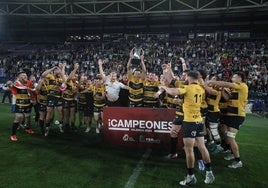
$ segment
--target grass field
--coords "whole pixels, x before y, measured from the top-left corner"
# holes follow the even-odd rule
[[[84,133],[84,129],[76,132],[60,135],[58,129],[54,126],[49,137],[44,137],[40,135],[39,127],[33,125],[34,135],[27,135],[23,130],[19,130],[17,134],[19,141],[15,143],[9,140],[14,114],[10,113],[10,108],[8,104],[0,104],[0,187],[9,188],[32,187],[68,187],[119,188],[123,187],[148,188],[168,188],[179,187],[178,182],[186,175],[185,164],[185,158],[183,152],[181,152],[179,158],[174,160],[164,160],[163,156],[168,151],[163,151],[151,150],[147,148],[142,149],[115,147],[103,142],[102,134],[98,135],[92,132],[88,133]],[[268,120],[264,118],[253,115],[248,115],[244,125],[239,133],[237,137],[239,144],[244,167],[240,169],[229,169],[226,167],[230,162],[222,160],[225,154],[211,155],[213,167],[216,178],[215,184],[206,186],[203,182],[205,173],[196,171],[196,175],[198,180],[196,187],[235,187],[239,188],[264,187],[268,187],[268,143]]]

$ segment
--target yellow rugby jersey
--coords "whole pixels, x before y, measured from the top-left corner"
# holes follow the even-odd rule
[[[207,108],[209,112],[218,112],[220,111],[219,107],[219,103],[221,98],[221,91],[216,90],[212,88],[213,90],[217,92],[217,94],[215,95],[207,94],[206,103],[207,101],[208,108]]]
[[[184,117],[184,121],[187,122],[198,122],[202,121],[202,118],[200,110],[202,101],[202,97],[204,94],[204,90],[200,85],[196,84],[192,83],[194,84],[186,85],[185,84],[184,88],[178,88],[178,90],[180,93],[180,94],[184,95],[183,109]]]
[[[174,102],[174,100],[175,96],[171,95],[166,93],[166,99],[169,107],[171,107],[176,108],[174,107],[178,104]],[[179,88],[183,85],[182,82],[176,79],[173,79],[170,84],[169,87],[172,88]]]
[[[227,114],[228,102],[229,101],[226,101],[222,96],[219,103],[219,108],[221,113],[223,114]]]
[[[164,93],[162,93],[159,97],[160,103],[160,107],[163,108],[167,108],[168,106],[167,99],[167,95],[165,91]]]
[[[221,94],[221,98],[219,102],[219,107],[221,114],[225,115],[227,114],[228,102],[223,96],[223,94]],[[229,91],[227,92],[231,94],[231,90],[228,88],[223,88],[221,92],[224,92]]]
[[[66,83],[66,88],[62,93],[62,97],[64,100],[68,100],[69,101],[74,100],[76,92],[77,86],[77,84],[72,80],[68,80]]]
[[[88,83],[82,82],[84,83],[79,83],[78,90],[78,103],[80,104],[84,104],[84,106],[87,102],[86,98],[86,94],[84,93],[80,93],[83,91],[88,87],[87,84]]]
[[[48,80],[48,95],[56,97],[59,97],[57,98],[61,97],[61,90],[60,92],[59,87],[63,82],[62,78],[58,78],[54,76],[54,75],[50,73],[50,75],[49,73],[46,77]]]
[[[234,88],[231,89],[231,97],[229,101],[228,100],[227,115],[232,116],[239,116],[244,117],[246,116],[245,111],[245,109],[248,97],[248,86],[244,83],[232,83],[234,84]]]
[[[174,96],[167,93],[166,94],[166,98],[165,96],[167,103],[168,107],[173,108],[175,108],[177,104],[174,102]]]
[[[106,103],[105,97],[104,99],[99,99],[95,96],[105,96],[105,85],[103,84],[99,87],[93,86],[93,90],[94,102],[94,106],[97,107],[104,107]]]
[[[128,82],[129,90],[129,100],[133,102],[139,102],[143,100],[143,85],[144,79],[140,78],[139,80],[135,80],[133,76],[134,75],[131,75]]]
[[[148,103],[155,103],[159,100],[155,98],[154,97],[155,93],[159,90],[160,82],[158,81],[151,82],[147,80],[144,82],[143,89],[143,102]]]
[[[17,92],[15,96],[16,101],[16,105],[19,106],[23,107],[27,107],[31,105],[30,98],[30,97],[26,88],[27,87],[23,88],[25,87],[16,87]]]
[[[198,86],[199,84],[204,91],[204,95],[203,93],[201,106],[202,109],[206,109],[208,106],[206,99],[206,94],[205,90],[201,85],[199,81],[198,82]]]
[[[92,101],[92,105],[93,103],[93,99],[94,101],[93,97],[94,89],[94,85],[92,84],[88,85],[88,83],[86,87],[88,91],[86,94],[85,92],[87,104],[91,103],[91,99]]]
[[[177,103],[176,106],[176,110],[175,114],[178,115],[183,116],[184,115],[183,111],[183,101],[182,102],[182,103]],[[183,95],[180,95],[178,96],[179,100],[183,100],[183,97],[184,99]]]
[[[48,89],[46,83],[42,83],[42,84],[38,92],[37,96],[37,100],[39,104],[46,105],[47,103],[47,93]]]
[[[167,100],[168,106],[176,109],[176,115],[183,115],[183,113],[182,104],[180,104],[176,101],[174,101],[175,96],[174,96],[167,94]],[[184,86],[183,82],[179,80],[175,79],[173,79],[170,84],[169,87],[174,88],[183,88]],[[176,97],[179,97],[177,98],[183,99],[183,96],[180,95]]]

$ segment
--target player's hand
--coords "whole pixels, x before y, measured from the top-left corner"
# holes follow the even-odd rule
[[[79,68],[79,64],[77,63],[74,64],[74,69],[78,70],[77,69]]]
[[[133,59],[134,57],[133,49],[132,49],[129,54],[130,58]]]
[[[103,65],[103,60],[101,59],[98,60],[98,65],[101,66]]]

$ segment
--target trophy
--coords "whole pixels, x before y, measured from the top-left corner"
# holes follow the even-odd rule
[[[143,55],[144,55],[144,50],[140,47],[135,47],[131,50],[133,51],[133,58],[131,62],[132,68],[140,68],[141,66],[141,61],[140,56]]]

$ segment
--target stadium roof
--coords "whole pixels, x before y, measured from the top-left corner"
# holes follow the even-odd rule
[[[250,10],[259,11],[267,11],[268,5],[268,0],[0,0],[0,15],[29,16],[57,17],[58,16],[81,16],[85,17],[108,16],[136,16],[151,15],[172,14],[176,14],[180,15],[185,14],[201,13],[230,12],[246,12]]]
[[[177,32],[181,30],[189,31],[206,30],[213,31],[234,30],[259,31],[268,33],[268,28],[263,26],[268,24],[268,0],[0,0],[0,38],[5,40],[17,38],[18,39],[35,37],[40,38],[48,36],[56,36],[63,39],[70,35],[83,34],[122,33],[169,32]]]

